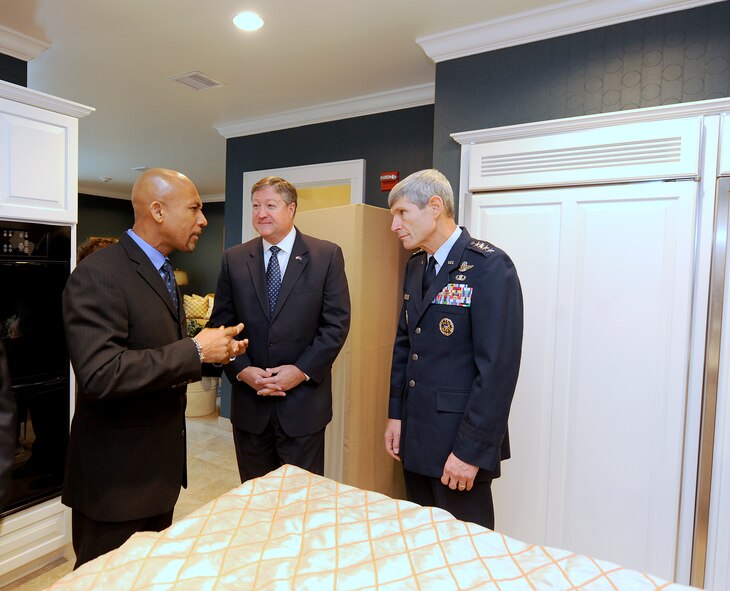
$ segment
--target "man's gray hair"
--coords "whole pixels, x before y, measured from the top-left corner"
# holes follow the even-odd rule
[[[392,207],[398,200],[405,198],[417,205],[420,209],[424,209],[433,195],[439,196],[443,201],[445,214],[451,218],[455,216],[452,187],[446,177],[436,169],[425,169],[420,171],[413,173],[395,185],[391,190],[388,197],[388,206]]]

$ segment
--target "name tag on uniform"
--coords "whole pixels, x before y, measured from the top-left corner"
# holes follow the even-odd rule
[[[454,283],[448,284],[439,292],[431,303],[436,304],[464,307],[470,307],[471,303],[473,288],[466,284]]]

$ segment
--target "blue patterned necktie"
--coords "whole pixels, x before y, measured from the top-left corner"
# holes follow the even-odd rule
[[[176,311],[178,307],[178,301],[176,285],[174,274],[170,261],[166,259],[160,270],[161,275],[163,279]]]
[[[271,256],[269,262],[266,272],[267,288],[270,312],[272,318],[281,285],[281,272],[278,259],[278,253],[281,249],[276,246],[272,246],[269,250]]]

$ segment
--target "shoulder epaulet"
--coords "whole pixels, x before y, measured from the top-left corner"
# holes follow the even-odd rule
[[[425,250],[421,248],[419,248],[419,249],[412,253],[410,258],[412,258],[418,255],[425,253]]]
[[[485,255],[496,252],[493,246],[487,242],[478,240],[471,240],[467,246],[469,248],[476,251],[480,252]]]

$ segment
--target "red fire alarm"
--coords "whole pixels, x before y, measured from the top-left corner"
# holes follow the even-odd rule
[[[380,174],[381,191],[390,191],[395,185],[399,180],[399,171],[388,171]]]

